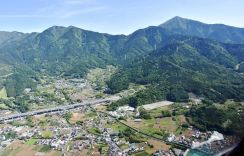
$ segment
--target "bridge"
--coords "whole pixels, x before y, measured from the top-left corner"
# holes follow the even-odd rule
[[[53,108],[44,109],[22,113],[15,114],[2,117],[0,117],[0,122],[5,122],[14,120],[18,120],[26,117],[29,116],[39,115],[48,114],[56,113],[65,111],[70,110],[76,109],[87,105],[95,105],[100,103],[109,102],[111,101],[108,99],[97,99],[95,100],[89,101],[85,101],[81,103],[71,104],[69,105],[61,106]]]

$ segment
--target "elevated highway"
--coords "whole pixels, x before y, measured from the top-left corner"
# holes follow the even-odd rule
[[[49,114],[61,112],[63,111],[76,109],[87,105],[95,105],[100,103],[109,102],[111,101],[108,99],[95,99],[97,100],[86,101],[79,103],[67,105],[57,107],[53,108],[44,109],[33,111],[28,112],[24,113],[20,113],[6,116],[0,117],[0,122],[5,122],[9,121],[18,120],[24,118],[28,116],[41,115],[45,114]]]

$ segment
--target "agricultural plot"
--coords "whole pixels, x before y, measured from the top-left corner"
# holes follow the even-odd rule
[[[37,155],[54,156],[60,155],[62,154],[58,151],[55,151],[49,148],[48,150],[45,146],[37,145],[33,145],[34,140],[30,140],[29,142],[23,143],[20,141],[15,141],[1,153],[0,154],[2,156],[30,156]]]
[[[7,96],[7,95],[5,87],[4,87],[0,89],[0,98],[5,99],[9,98]]]
[[[69,121],[71,124],[75,124],[77,121],[81,121],[84,120],[85,116],[85,114],[81,113],[80,113],[74,112],[76,113],[72,113],[72,116],[69,120]]]

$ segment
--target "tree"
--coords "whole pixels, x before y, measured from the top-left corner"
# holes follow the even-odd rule
[[[132,107],[136,108],[138,105],[138,99],[136,97],[132,97],[130,98],[129,99],[129,103],[128,104]]]
[[[162,110],[162,112],[161,112],[163,117],[170,117],[171,115],[170,111],[168,110]]]
[[[63,116],[67,122],[69,122],[70,118],[71,120],[72,114],[71,112],[68,112],[63,115]]]
[[[142,108],[138,111],[140,111],[140,117],[144,119],[151,119],[152,118],[150,114],[151,113],[149,113],[144,109]]]

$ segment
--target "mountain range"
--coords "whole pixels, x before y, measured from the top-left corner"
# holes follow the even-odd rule
[[[231,26],[229,26],[222,24],[207,24],[200,22],[188,19],[182,18],[177,16],[160,25],[163,28],[170,32],[183,35],[195,36],[197,37],[206,38],[214,40],[221,42],[230,43],[244,43],[244,29]]]
[[[140,92],[135,95],[138,104],[165,99],[176,101],[184,101],[188,99],[188,93],[192,92],[199,96],[208,98],[214,101],[221,102],[227,99],[234,99],[240,101],[244,99],[244,77],[242,73],[244,69],[244,29],[218,24],[205,24],[200,22],[179,17],[175,17],[158,26],[151,26],[144,29],[140,29],[129,35],[113,35],[85,30],[72,26],[68,27],[54,26],[40,33],[0,32],[0,76],[4,77],[4,80],[0,82],[7,90],[8,96],[19,96],[26,87],[34,88],[40,74],[45,73],[50,75],[75,76],[84,76],[89,69],[99,67],[103,68],[107,65],[114,65],[119,67],[118,73],[114,74],[108,84],[107,93],[116,93],[124,89],[128,88],[129,83],[135,83],[147,85],[147,89]],[[2,68],[9,68],[9,73],[3,74]]]

